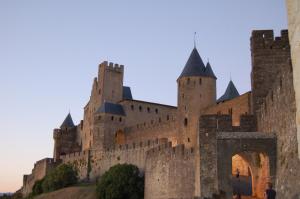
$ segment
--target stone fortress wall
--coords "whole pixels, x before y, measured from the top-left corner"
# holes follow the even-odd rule
[[[184,199],[193,198],[194,194],[194,185],[195,175],[194,162],[195,156],[193,148],[185,148],[184,145],[178,145],[172,148],[171,143],[167,143],[147,151],[146,157],[145,172],[145,199],[155,199],[176,198],[180,198]]]
[[[287,11],[288,15],[288,19],[289,39],[291,48],[291,52],[293,71],[293,83],[295,92],[296,104],[296,117],[297,133],[298,147],[298,151],[300,151],[300,44],[300,11],[300,5],[299,1],[291,0],[286,0]],[[300,160],[300,153],[298,153],[298,157]]]
[[[269,89],[267,95],[263,100],[258,108],[257,112],[258,130],[267,133],[276,133],[277,137],[277,176],[281,176],[276,179],[276,186],[279,198],[295,198],[300,197],[299,190],[294,188],[300,187],[300,160],[297,158],[299,154],[297,139],[296,116],[296,108],[295,93],[293,87],[293,71],[290,54],[287,54],[285,58],[281,56],[275,60],[282,64],[279,66],[278,73],[270,80],[273,82]],[[256,63],[261,63],[266,55],[262,52],[264,48],[280,49],[274,51],[285,50],[289,50],[289,45],[287,37],[288,37],[287,32],[282,32],[282,37],[273,39],[273,43],[269,42],[273,37],[263,38],[265,34],[273,35],[273,31],[260,31],[258,32],[253,32],[252,38],[254,43],[252,51],[255,56],[253,57],[254,67]],[[268,69],[275,66],[271,63],[265,63],[264,68]],[[267,76],[269,71],[259,71],[263,77]],[[265,43],[266,45],[258,47],[256,43]]]
[[[111,167],[117,164],[127,163],[128,164],[133,164],[137,166],[143,172],[145,171],[146,153],[147,151],[160,145],[165,145],[169,143],[166,139],[158,139],[154,140],[148,140],[143,142],[120,145],[113,148],[108,149],[104,151],[94,150],[73,153],[61,156],[60,158],[63,163],[68,163],[73,165],[77,168],[80,180],[89,180],[94,181]]]
[[[31,174],[23,176],[23,182],[22,193],[26,195],[30,193],[31,193],[33,187],[35,182],[42,179],[45,175],[62,162],[58,161],[56,161],[52,158],[46,158],[41,160],[40,160],[35,163],[33,168]]]

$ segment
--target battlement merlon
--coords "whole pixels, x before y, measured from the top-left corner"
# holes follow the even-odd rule
[[[123,73],[124,71],[124,65],[119,65],[119,64],[106,61],[104,61],[100,64],[99,65],[99,70],[98,75],[99,77],[101,68],[103,68],[107,70],[114,71],[119,73]]]
[[[274,31],[272,30],[254,30],[253,32],[252,30],[251,41],[251,49],[264,49],[281,48],[285,48],[289,47],[288,30],[281,30],[281,35],[278,37],[274,37]]]

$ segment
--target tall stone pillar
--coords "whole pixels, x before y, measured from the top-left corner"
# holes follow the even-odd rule
[[[295,93],[297,110],[296,115],[297,134],[298,146],[298,156],[300,160],[300,2],[297,0],[286,0],[287,9],[288,17],[288,21],[289,39],[291,48],[291,52],[293,71],[293,81]]]

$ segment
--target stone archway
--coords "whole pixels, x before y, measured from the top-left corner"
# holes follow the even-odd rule
[[[260,198],[263,198],[265,189],[265,185],[270,181],[270,165],[269,158],[266,154],[255,152],[248,151],[235,154],[232,158],[232,185],[234,194],[240,192],[241,195],[248,196],[252,196]],[[236,172],[237,168],[239,171],[239,177],[237,177]]]
[[[251,170],[252,191],[252,195],[256,196],[259,198],[263,198],[263,193],[265,189],[266,182],[270,182],[274,183],[276,168],[276,140],[273,136],[255,132],[248,133],[244,132],[223,132],[218,134],[217,139],[217,163],[218,185],[218,190],[226,193],[226,199],[232,199],[233,188],[232,185],[233,181],[232,174],[232,157],[238,154],[243,157],[244,161],[248,164]]]

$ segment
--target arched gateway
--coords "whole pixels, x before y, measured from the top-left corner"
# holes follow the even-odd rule
[[[255,196],[259,198],[263,198],[263,194],[266,187],[267,182],[274,182],[276,169],[276,137],[272,134],[268,134],[259,132],[255,132],[256,128],[255,121],[252,116],[241,116],[241,125],[238,127],[233,127],[231,117],[227,115],[205,115],[200,118],[199,135],[199,147],[197,151],[196,161],[195,182],[195,197],[205,197],[210,198],[216,194],[221,194],[227,199],[232,199],[233,193],[237,186],[241,194]],[[235,170],[239,169],[240,176],[237,176]],[[236,187],[233,191],[233,185]]]

